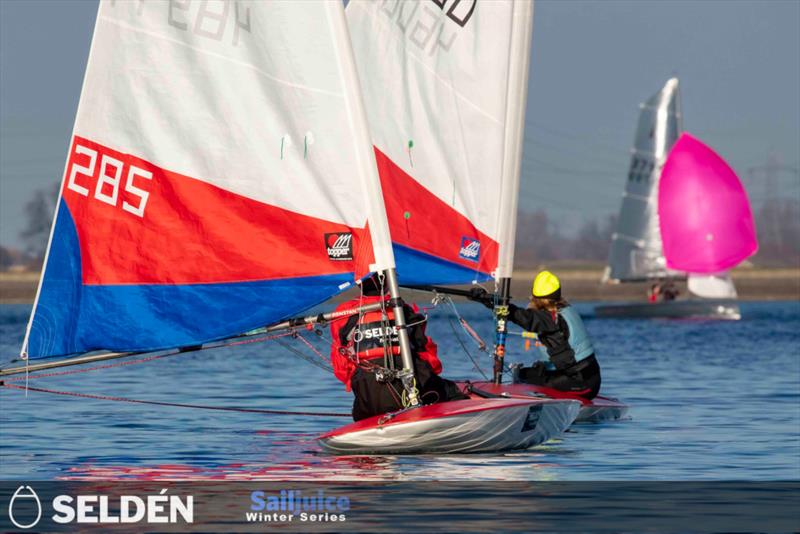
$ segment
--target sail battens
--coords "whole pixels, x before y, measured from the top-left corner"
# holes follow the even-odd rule
[[[654,199],[652,197],[631,193],[627,191],[623,193],[623,197],[641,201],[641,202],[650,203],[654,202]]]
[[[635,238],[637,237],[630,236],[623,234],[617,233],[612,234],[612,239],[616,240],[617,239],[624,240],[629,242],[635,245],[640,248],[644,248],[646,244],[644,240]]]

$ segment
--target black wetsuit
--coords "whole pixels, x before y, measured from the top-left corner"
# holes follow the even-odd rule
[[[409,340],[411,345],[416,385],[419,392],[421,402],[425,404],[470,398],[459,390],[455,383],[436,374],[430,364],[418,356],[418,352],[425,351],[428,339],[423,328],[418,324],[424,322],[424,316],[413,312],[409,306],[403,306],[407,323],[413,325],[408,328]],[[352,412],[355,421],[378,415],[403,409],[402,397],[404,390],[401,380],[397,379],[378,381],[375,372],[358,367],[352,377],[350,384],[355,397]],[[353,315],[340,330],[340,343],[346,346],[348,334],[355,328],[358,317]],[[399,370],[403,368],[401,355],[393,355],[394,369]],[[385,362],[381,358],[373,361],[383,368]]]
[[[575,393],[592,400],[599,392],[601,384],[600,368],[594,353],[576,363],[574,350],[569,342],[570,333],[566,320],[560,315],[547,311],[521,308],[509,303],[509,319],[526,330],[537,334],[540,341],[546,348],[549,358],[556,369],[547,369],[544,362],[539,361],[530,367],[520,369],[520,379],[527,383]]]

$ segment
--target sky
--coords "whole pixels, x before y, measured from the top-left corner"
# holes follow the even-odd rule
[[[729,1],[725,0],[673,1],[538,0],[535,7],[533,39],[519,210],[545,209],[566,234],[587,220],[617,212],[620,204],[640,102],[657,92],[671,75],[680,77],[685,129],[711,145],[737,170],[756,205],[768,193],[763,172],[749,170],[766,164],[769,157],[788,168],[800,168],[800,0]],[[94,0],[0,0],[0,245],[20,247],[19,234],[24,225],[24,205],[34,191],[61,179],[87,58],[97,5]],[[778,173],[773,193],[785,198],[800,198],[800,177],[795,170]]]

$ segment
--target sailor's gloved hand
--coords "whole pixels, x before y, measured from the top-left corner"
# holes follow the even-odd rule
[[[494,301],[494,297],[484,289],[480,287],[474,287],[469,290],[469,294],[467,298],[473,301],[479,302],[486,306],[490,308],[493,307]]]

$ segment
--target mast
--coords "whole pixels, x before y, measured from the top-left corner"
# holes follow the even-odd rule
[[[522,147],[524,136],[524,122],[526,109],[530,51],[533,16],[533,1],[514,1],[512,15],[505,117],[504,146],[501,185],[501,201],[499,213],[499,255],[496,276],[498,287],[498,293],[494,310],[496,321],[496,331],[493,376],[495,384],[501,384],[507,332],[508,305],[510,301],[510,285],[513,267]]]
[[[400,297],[390,232],[367,119],[361,93],[361,89],[342,2],[324,2],[336,47],[336,55],[343,77],[343,87],[348,118],[355,136],[356,155],[360,181],[368,199],[367,210],[367,218],[376,263],[370,266],[370,270],[382,273],[389,285],[390,300],[393,310],[398,333],[403,369],[400,375],[410,406],[419,405],[418,393],[415,386],[413,362],[402,302]]]

